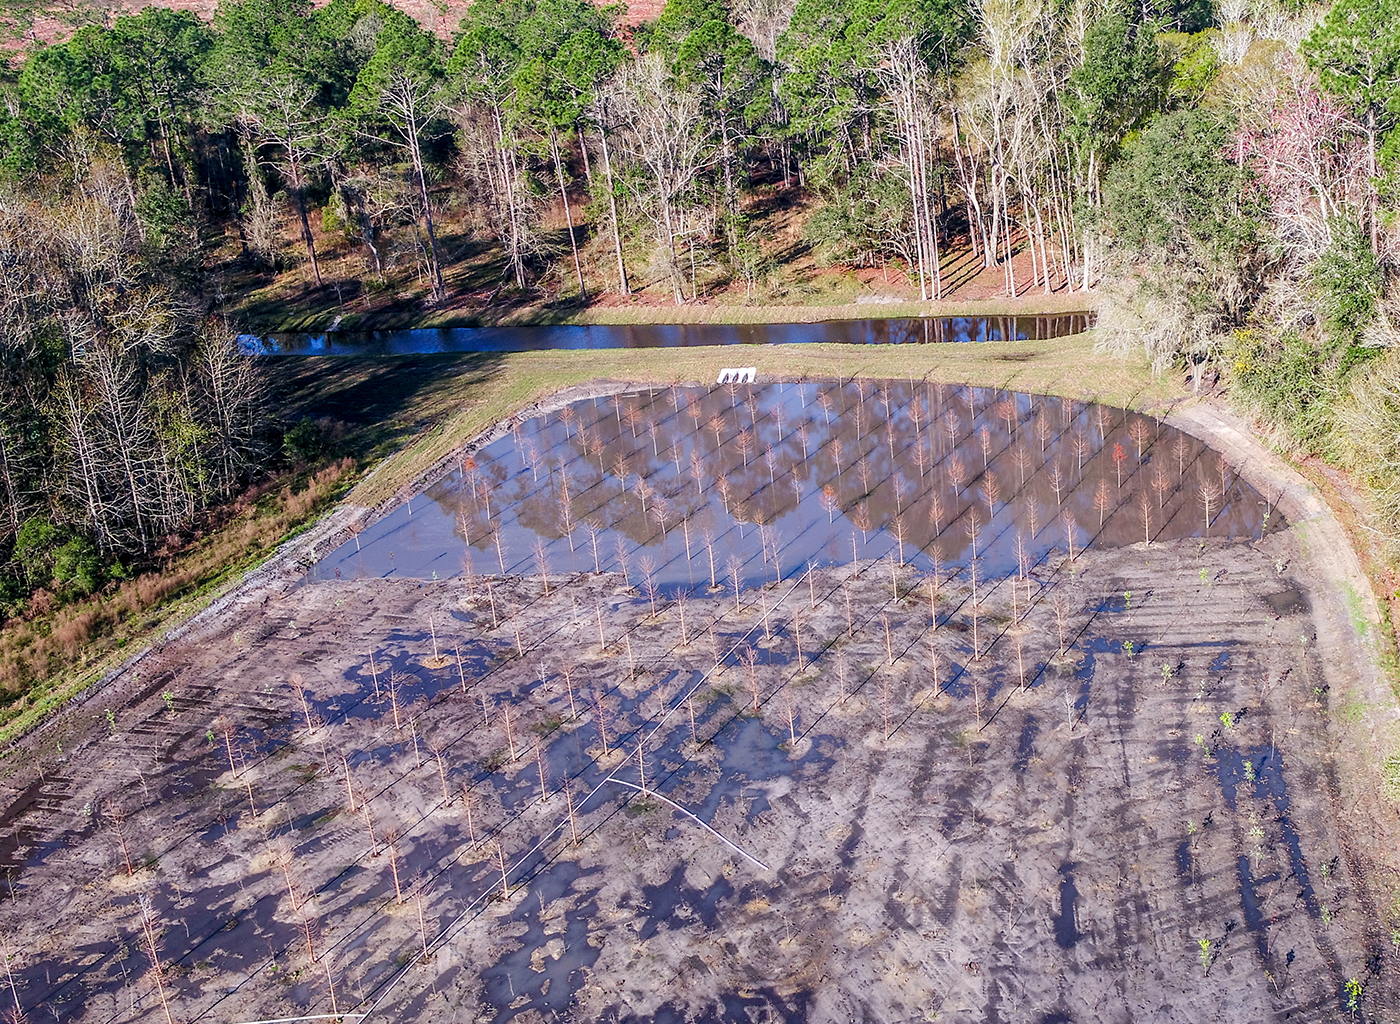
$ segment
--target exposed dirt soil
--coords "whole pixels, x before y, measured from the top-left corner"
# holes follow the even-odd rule
[[[2,855],[11,879],[0,913],[18,1000],[32,1020],[164,1019],[242,1020],[348,1011],[396,1020],[1208,1020],[1393,1020],[1400,1005],[1392,931],[1394,816],[1350,759],[1357,723],[1375,714],[1356,695],[1375,683],[1338,586],[1338,556],[1300,490],[1279,498],[1292,526],[1252,540],[1187,540],[1059,553],[999,581],[921,577],[884,559],[833,567],[763,587],[653,603],[614,573],[462,580],[336,580],[290,589],[268,576],[256,600],[234,600],[40,735],[11,763]]]

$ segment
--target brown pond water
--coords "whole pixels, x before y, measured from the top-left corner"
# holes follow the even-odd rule
[[[879,388],[867,382],[669,389],[583,401],[523,423],[313,567],[309,579],[392,577],[444,579],[464,574],[621,571],[635,584],[668,593],[704,585],[752,586],[821,567],[893,555],[923,571],[966,565],[974,557],[983,576],[1000,579],[1025,559],[1037,564],[1052,550],[1210,536],[1247,539],[1283,524],[1268,502],[1203,444],[1148,417],[1075,401],[982,389],[893,382]]]

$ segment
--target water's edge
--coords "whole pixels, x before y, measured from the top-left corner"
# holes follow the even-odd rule
[[[1080,334],[1092,325],[1092,314],[1084,312],[1034,316],[987,316],[853,320],[786,324],[561,325],[470,328],[426,328],[380,331],[281,332],[239,335],[239,348],[248,355],[318,355],[362,357],[474,352],[495,353],[553,350],[579,350],[819,343],[864,344],[910,344],[1048,340]]]

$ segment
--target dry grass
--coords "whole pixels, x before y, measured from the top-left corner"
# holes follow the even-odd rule
[[[353,460],[343,459],[307,477],[299,488],[293,486],[294,475],[289,473],[277,488],[262,487],[250,492],[224,510],[224,524],[201,539],[168,556],[163,566],[84,599],[61,607],[43,590],[36,595],[23,619],[9,621],[0,632],[0,685],[6,697],[0,712],[0,742],[8,742],[35,724],[44,714],[90,684],[128,647],[200,606],[224,582],[259,561],[343,491],[355,468]]]

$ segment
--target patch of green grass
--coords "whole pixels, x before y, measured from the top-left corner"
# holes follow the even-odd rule
[[[1356,724],[1364,718],[1368,706],[1364,701],[1352,700],[1342,704],[1335,709],[1335,715],[1338,720],[1348,724]]]
[[[1386,758],[1382,765],[1382,792],[1389,800],[1400,801],[1400,753],[1393,753]],[[1400,896],[1397,897],[1393,912],[1400,915]]]
[[[350,500],[371,507],[420,485],[434,468],[493,424],[565,388],[599,380],[658,386],[682,383],[712,384],[720,368],[736,358],[724,349],[701,347],[681,349],[625,349],[530,352],[482,356],[333,361],[309,356],[283,372],[289,383],[304,382],[310,389],[325,389],[324,398],[313,404],[312,414],[364,416],[348,403],[360,399],[379,402],[394,419],[369,423],[353,454],[363,460],[403,446],[357,486]],[[744,357],[769,379],[910,379],[1056,395],[1138,409],[1161,409],[1181,394],[1173,384],[1154,378],[1145,359],[1126,360],[1095,352],[1092,333],[1052,341],[874,346],[831,344],[780,345],[745,348]],[[332,375],[343,379],[339,400],[330,392]]]

